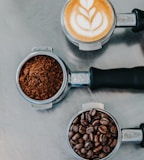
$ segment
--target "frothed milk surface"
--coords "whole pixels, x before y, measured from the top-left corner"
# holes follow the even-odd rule
[[[68,2],[64,10],[64,23],[65,27],[68,32],[74,39],[85,42],[91,42],[99,40],[102,38],[103,38],[111,31],[114,21],[114,14],[113,9],[107,0],[72,0]]]

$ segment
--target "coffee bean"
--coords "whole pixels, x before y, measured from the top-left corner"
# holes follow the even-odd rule
[[[88,134],[84,134],[83,137],[83,138],[86,142],[89,138],[89,135]]]
[[[101,124],[104,125],[108,125],[109,123],[109,122],[108,118],[102,118],[100,121]]]
[[[86,126],[88,125],[88,122],[86,120],[82,119],[81,120],[81,125]]]
[[[79,118],[77,117],[73,120],[73,124],[77,124],[79,120]]]
[[[94,137],[93,133],[90,133],[89,136],[90,141],[93,141]]]
[[[105,153],[109,153],[111,150],[112,149],[108,146],[103,146],[103,150]]]
[[[99,142],[95,142],[94,145],[96,147],[100,145],[102,143]]]
[[[100,120],[95,120],[92,124],[93,126],[97,126],[100,122]]]
[[[71,131],[70,130],[68,135],[69,139],[72,138],[72,136],[75,134]]]
[[[105,134],[106,134],[108,130],[106,126],[105,125],[101,125],[101,127],[100,125],[98,129],[100,133]]]
[[[111,142],[110,147],[115,147],[117,143],[117,139],[113,139],[112,144]]]
[[[103,144],[105,144],[107,141],[107,136],[104,134],[100,134],[99,139],[99,141]]]
[[[76,153],[81,157],[85,159],[95,159],[99,158],[100,159],[105,157],[110,153],[111,153],[115,146],[116,146],[118,137],[118,132],[117,127],[115,123],[111,117],[107,114],[102,112],[95,109],[92,109],[92,110],[84,112],[76,117],[72,123],[72,125],[70,127],[68,137],[69,135],[69,140],[70,144]]]
[[[93,152],[98,153],[102,150],[103,147],[101,146],[96,147],[93,151]]]
[[[117,129],[116,126],[113,125],[113,127],[112,125],[110,129],[111,133],[115,133],[113,134],[117,133]]]
[[[81,153],[83,154],[87,153],[87,150],[85,148],[81,148]]]
[[[85,116],[83,112],[80,117],[81,120],[84,120],[85,118]]]
[[[87,128],[86,129],[86,133],[89,134],[93,132],[94,132],[94,128],[92,126]]]
[[[94,142],[99,142],[99,135],[95,135],[94,138]]]
[[[72,130],[73,132],[77,133],[79,129],[78,125],[73,125]]]
[[[74,149],[78,149],[78,150],[82,148],[83,146],[83,144],[81,142],[80,144],[76,144],[74,147]]]
[[[87,153],[87,158],[91,158],[93,155],[94,154],[92,150],[89,150]]]
[[[72,138],[72,140],[76,141],[77,140],[80,138],[80,134],[78,133],[76,133]]]
[[[91,111],[89,112],[91,116],[95,116],[97,111],[95,110],[97,109],[91,109],[93,110],[89,110]]]
[[[103,152],[99,154],[98,158],[102,159],[103,158],[107,155],[107,154]]]
[[[70,140],[70,144],[72,145],[76,145],[77,143],[77,142],[71,139]]]
[[[91,118],[92,119],[90,115],[91,114],[86,114],[86,119],[89,121],[87,122],[91,122]]]
[[[105,113],[101,113],[101,117],[104,118],[110,119],[109,118],[109,116]]]
[[[86,142],[85,145],[84,145],[87,150],[88,150],[93,147],[93,144],[90,142]]]
[[[79,143],[83,143],[84,142],[83,138],[79,138],[78,141]]]
[[[79,133],[84,134],[86,133],[85,126],[84,128],[81,124],[79,127]]]

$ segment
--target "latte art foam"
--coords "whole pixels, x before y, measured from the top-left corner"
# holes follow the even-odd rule
[[[113,9],[107,1],[108,0],[71,0],[67,5],[64,11],[64,23],[67,30],[71,36],[78,40],[86,42],[90,42],[98,40],[106,36],[110,31],[113,25],[114,17]]]

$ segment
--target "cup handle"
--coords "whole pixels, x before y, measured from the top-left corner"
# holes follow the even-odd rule
[[[136,16],[136,26],[132,28],[133,33],[134,32],[138,32],[142,30],[144,30],[144,11],[140,10],[135,8],[135,9],[132,10],[133,14],[134,12]]]

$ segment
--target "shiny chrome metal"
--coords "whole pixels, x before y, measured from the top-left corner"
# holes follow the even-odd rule
[[[73,87],[88,86],[90,83],[90,79],[89,72],[71,72],[69,79],[69,82],[72,87]]]
[[[141,142],[143,139],[143,134],[141,129],[122,129],[122,142]]]
[[[117,12],[116,16],[117,22],[116,23],[116,27],[132,27],[136,26],[136,17],[135,13],[120,13],[118,14]]]

